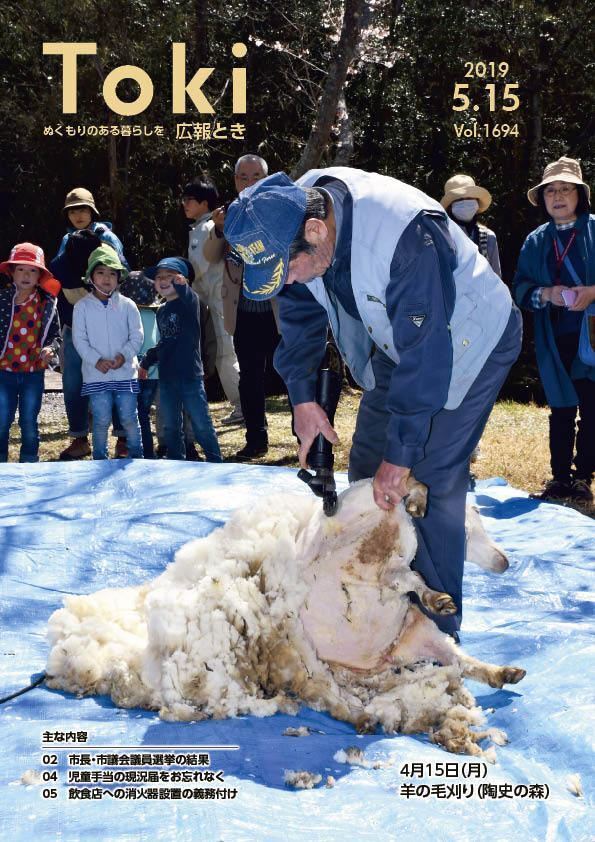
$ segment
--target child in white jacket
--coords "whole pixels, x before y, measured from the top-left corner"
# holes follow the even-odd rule
[[[73,315],[73,343],[82,360],[83,384],[80,395],[88,395],[93,418],[93,459],[108,459],[107,436],[112,416],[112,407],[116,405],[122,426],[126,430],[129,458],[143,458],[141,434],[137,410],[137,396],[139,391],[137,355],[143,343],[143,332],[140,314],[134,302],[120,294],[116,289],[119,282],[128,273],[114,249],[104,243],[89,256],[86,278],[93,291],[75,304]]]

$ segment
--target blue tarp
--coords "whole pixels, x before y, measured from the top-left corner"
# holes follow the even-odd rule
[[[105,697],[79,699],[41,686],[1,706],[0,837],[4,840],[169,840],[338,840],[474,840],[481,838],[536,840],[587,840],[595,835],[592,816],[593,652],[593,596],[590,587],[595,556],[595,523],[571,509],[537,502],[500,481],[480,483],[475,498],[489,532],[509,554],[511,570],[499,577],[467,564],[462,642],[467,652],[487,661],[524,666],[528,676],[511,690],[494,690],[478,684],[469,685],[488,714],[489,725],[505,729],[511,742],[498,750],[496,766],[468,766],[475,759],[447,754],[422,736],[357,735],[351,726],[304,707],[296,717],[284,715],[195,723],[165,723],[152,712],[118,709]],[[180,545],[221,525],[231,510],[261,495],[280,491],[309,494],[289,468],[184,463],[111,461],[67,464],[3,465],[0,471],[0,512],[2,697],[26,685],[44,669],[48,652],[45,631],[47,619],[68,594],[141,583],[160,574]],[[115,798],[71,800],[67,780],[69,751],[41,748],[43,732],[88,732],[89,745],[126,747],[138,754],[149,746],[240,746],[210,752],[211,770],[223,770],[226,788],[238,791],[234,800]],[[285,769],[305,770],[335,777],[335,787],[294,792],[283,785]],[[383,761],[379,769],[348,766],[333,759],[338,749],[358,745],[369,761]],[[57,780],[36,787],[19,783],[24,772],[57,769]],[[315,733],[301,738],[281,736],[287,726],[309,725]],[[580,774],[585,797],[574,796],[568,788],[568,776]],[[56,753],[58,766],[43,766],[43,754]],[[44,790],[56,789],[57,798],[43,798]]]

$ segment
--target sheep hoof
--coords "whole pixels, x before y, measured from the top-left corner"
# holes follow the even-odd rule
[[[428,491],[427,486],[417,481],[414,477],[410,476],[407,481],[408,494],[404,501],[406,511],[413,517],[424,517],[427,505],[427,495]]]
[[[357,733],[361,734],[370,733],[374,733],[376,729],[376,723],[367,714],[363,714],[359,716],[354,724],[356,729]]]
[[[446,593],[434,593],[421,600],[423,605],[434,614],[444,616],[455,614],[457,610],[456,604],[455,603],[450,595]]]
[[[492,687],[501,688],[506,684],[516,684],[526,675],[526,671],[520,668],[504,666],[504,667],[495,668],[493,672],[488,678],[488,684]]]
[[[456,614],[457,612],[457,607],[452,597],[448,593],[438,594],[438,598],[434,600],[434,613],[443,615]]]
[[[521,681],[526,675],[526,671],[520,668],[512,667],[503,667],[502,670],[502,684],[515,684]]]

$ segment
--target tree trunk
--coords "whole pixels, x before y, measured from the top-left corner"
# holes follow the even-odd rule
[[[118,172],[116,136],[110,134],[108,141],[108,165],[110,192],[111,218],[115,220],[117,219],[119,207],[120,191]]]
[[[364,12],[366,7],[366,0],[345,0],[345,9],[341,33],[327,76],[314,125],[300,159],[291,175],[294,180],[310,169],[317,166],[328,143],[332,126],[335,121],[339,102],[349,67],[354,57],[361,33]]]
[[[344,93],[341,93],[338,105],[337,114],[337,122],[339,130],[336,152],[333,164],[335,166],[349,166],[349,164],[354,152],[354,141],[352,125],[346,105]]]
[[[111,219],[117,223],[117,218],[120,194],[118,178],[117,151],[116,136],[110,134],[107,139],[108,175],[110,190],[110,211]],[[105,82],[105,72],[102,64],[98,56],[95,56],[95,67],[102,84]],[[111,121],[111,112],[108,109],[106,122],[108,125]]]
[[[208,24],[207,5],[207,0],[194,0],[195,22],[193,56],[197,67],[208,67],[209,48],[208,33],[207,22]]]

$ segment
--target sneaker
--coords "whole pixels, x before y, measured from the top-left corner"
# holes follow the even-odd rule
[[[247,445],[237,452],[233,458],[233,461],[242,462],[250,461],[265,455],[268,451],[268,445],[258,447],[253,445]]]
[[[167,452],[167,448],[164,444],[159,444],[156,451],[156,458],[158,459],[162,459],[166,458]]]
[[[59,460],[64,461],[72,461],[82,459],[92,454],[88,439],[85,435],[84,437],[78,437],[73,439],[69,446],[62,451],[59,455]]]
[[[591,484],[587,479],[575,478],[572,483],[570,489],[570,496],[572,500],[591,503],[594,499],[591,489]]]
[[[547,482],[541,492],[529,495],[532,499],[543,500],[551,500],[566,499],[571,496],[571,487],[570,483],[552,479]]]
[[[114,452],[114,458],[121,459],[128,458],[128,450],[127,441],[125,437],[118,437],[116,441]]]
[[[186,460],[189,461],[200,462],[204,461],[196,449],[195,445],[192,443],[187,443],[185,448],[186,456]]]
[[[225,425],[240,425],[244,424],[244,417],[241,409],[239,406],[233,408],[232,412],[227,416],[222,419],[221,423]]]

